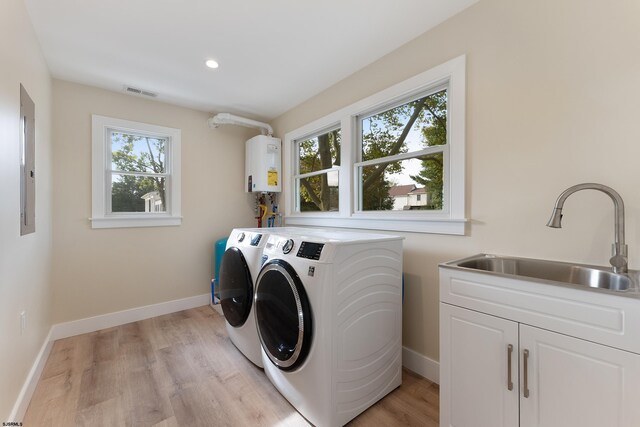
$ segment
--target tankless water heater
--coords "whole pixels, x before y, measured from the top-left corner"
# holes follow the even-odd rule
[[[246,141],[245,185],[246,192],[280,192],[282,175],[281,170],[281,139],[263,135],[258,135]]]

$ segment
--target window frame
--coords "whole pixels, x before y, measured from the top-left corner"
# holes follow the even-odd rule
[[[310,134],[299,137],[292,141],[295,159],[293,165],[294,168],[292,177],[295,207],[294,207],[295,211],[303,215],[308,214],[314,214],[321,213],[324,215],[339,216],[340,211],[328,211],[324,212],[316,211],[312,211],[302,212],[300,209],[300,188],[297,182],[302,179],[334,172],[338,172],[338,191],[340,192],[340,165],[325,169],[300,174],[299,149],[299,142],[311,139],[335,130],[340,130],[342,135],[342,130],[339,123],[335,123],[332,125]],[[341,145],[341,155],[342,153],[342,143]]]
[[[284,140],[284,162],[288,172],[284,173],[283,194],[285,205],[285,220],[287,225],[325,226],[459,235],[466,234],[465,201],[465,137],[466,57],[462,55],[399,83],[286,134]],[[361,118],[409,101],[413,98],[427,95],[447,88],[448,142],[445,146],[436,146],[413,152],[395,156],[413,158],[424,152],[443,152],[443,160],[447,166],[444,171],[443,182],[443,194],[448,193],[441,211],[418,210],[414,211],[359,211],[359,181],[357,168],[368,162],[357,163],[360,151],[358,132]],[[294,142],[336,127],[341,127],[341,164],[339,168],[339,212],[300,212],[295,210],[297,205],[294,175],[297,165],[297,153]]]
[[[391,211],[366,211],[362,209],[362,198],[363,192],[360,168],[386,163],[390,163],[414,159],[427,156],[438,153],[443,153],[443,163],[448,160],[449,143],[448,136],[446,145],[439,145],[426,147],[420,150],[403,153],[367,160],[362,160],[363,143],[362,136],[362,121],[379,114],[409,103],[435,94],[444,90],[448,92],[449,89],[448,84],[434,85],[429,87],[423,91],[418,91],[414,94],[393,102],[379,106],[373,110],[362,113],[355,116],[356,124],[356,134],[355,138],[356,150],[356,154],[353,164],[353,176],[357,183],[354,193],[354,214],[361,214],[387,217]],[[438,214],[448,212],[449,190],[447,184],[448,180],[449,168],[443,170],[443,197],[444,205],[442,210],[434,211],[425,211],[421,213],[424,215],[434,216]],[[408,211],[402,211],[401,215],[406,215]],[[447,119],[447,132],[448,134],[449,121]],[[447,117],[449,120],[449,115],[447,111]]]
[[[92,228],[108,228],[174,226],[180,225],[182,220],[181,211],[181,130],[172,128],[97,115],[92,115],[92,215],[90,219]],[[167,206],[165,212],[111,212],[111,194],[112,174],[119,171],[112,170],[112,149],[110,136],[113,131],[140,135],[144,135],[167,139],[165,154],[165,184]],[[150,174],[127,171],[131,174],[148,175]]]

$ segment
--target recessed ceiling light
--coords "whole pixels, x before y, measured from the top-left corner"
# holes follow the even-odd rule
[[[210,68],[215,69],[219,67],[219,63],[212,59],[211,59],[205,61],[205,65]]]

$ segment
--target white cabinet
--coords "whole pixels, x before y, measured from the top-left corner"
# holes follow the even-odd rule
[[[529,398],[520,397],[520,427],[546,426],[569,427],[573,426],[588,427],[635,427],[640,426],[640,355],[521,324],[519,328],[521,353],[527,350],[529,355],[527,370],[521,365],[521,384],[526,371],[528,381],[526,385],[529,391]],[[520,363],[524,363],[522,355]]]
[[[640,355],[549,331],[510,320],[447,304],[441,302],[441,351],[440,355],[441,383],[441,426],[470,427],[534,427],[624,427],[640,426],[640,406],[636,402],[640,397]]]
[[[518,425],[518,323],[445,304],[440,304],[441,345],[440,362],[440,426],[473,427],[505,427]],[[511,379],[511,390],[507,387]]]
[[[590,291],[577,286],[559,286],[545,282],[535,282],[521,276],[489,274],[444,264],[440,266],[441,345],[440,362],[441,426],[470,427],[498,426],[547,427],[640,427],[640,289],[624,293]],[[514,387],[509,391],[509,371]],[[509,357],[509,344],[514,349]]]

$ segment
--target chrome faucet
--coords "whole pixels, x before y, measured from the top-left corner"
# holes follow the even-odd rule
[[[614,273],[626,273],[628,268],[627,265],[627,246],[625,243],[625,236],[624,205],[622,198],[616,191],[609,187],[601,184],[593,183],[584,183],[570,187],[561,193],[556,202],[550,219],[547,224],[548,227],[557,228],[561,228],[562,211],[565,200],[572,194],[580,190],[591,189],[603,192],[610,196],[614,203],[615,225],[615,240],[612,246],[612,255],[610,262]]]

